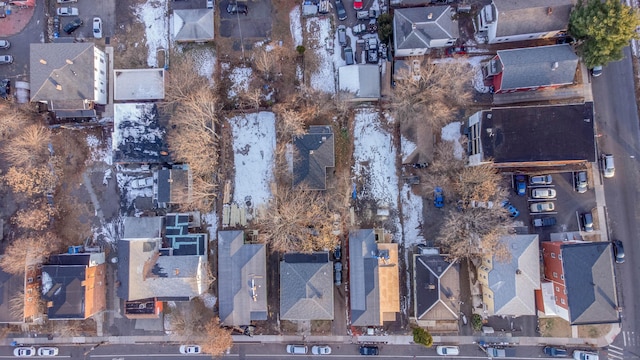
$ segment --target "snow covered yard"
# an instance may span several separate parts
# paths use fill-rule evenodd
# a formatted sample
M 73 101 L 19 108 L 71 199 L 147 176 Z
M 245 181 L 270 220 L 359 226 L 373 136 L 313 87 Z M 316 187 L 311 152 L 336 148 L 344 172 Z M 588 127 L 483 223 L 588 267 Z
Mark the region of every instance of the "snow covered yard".
M 310 86 L 314 89 L 328 93 L 335 93 L 335 70 L 338 66 L 345 65 L 341 58 L 341 48 L 336 38 L 333 42 L 334 48 L 333 57 L 326 48 L 326 40 L 334 37 L 331 25 L 331 19 L 327 17 L 315 17 L 306 19 L 306 25 L 305 32 L 307 40 L 306 44 L 309 48 L 309 51 L 313 51 L 317 59 L 317 70 L 311 74 L 310 81 Z
M 249 198 L 253 208 L 266 204 L 271 196 L 270 185 L 273 180 L 274 155 L 276 144 L 275 115 L 270 112 L 259 112 L 229 119 L 233 135 L 233 142 L 235 177 L 233 200 L 238 204 L 243 206 Z
M 168 29 L 167 0 L 148 0 L 134 8 L 134 13 L 145 26 L 145 31 L 146 43 L 148 51 L 147 58 L 147 65 L 150 67 L 158 67 L 157 53 L 159 49 L 168 49 Z

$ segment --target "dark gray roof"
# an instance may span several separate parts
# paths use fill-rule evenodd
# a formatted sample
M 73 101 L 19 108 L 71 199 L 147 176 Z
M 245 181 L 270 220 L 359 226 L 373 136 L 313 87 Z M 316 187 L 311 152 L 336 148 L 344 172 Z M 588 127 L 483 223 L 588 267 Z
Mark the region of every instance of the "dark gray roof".
M 334 314 L 333 289 L 333 265 L 329 260 L 329 256 L 327 252 L 308 254 L 285 254 L 284 260 L 280 262 L 280 318 L 284 320 L 333 320 Z
M 91 100 L 95 99 L 94 90 L 94 45 L 91 41 L 82 43 L 30 43 L 30 77 L 31 101 L 83 101 L 87 99 Z M 57 90 L 57 86 L 61 86 L 61 90 Z
M 496 108 L 483 112 L 482 116 L 480 134 L 482 151 L 484 160 L 491 159 L 496 163 L 526 162 L 575 161 L 595 162 L 594 122 L 593 103 L 589 102 L 584 104 L 579 104 L 544 106 Z
M 225 325 L 248 325 L 255 320 L 267 320 L 267 315 L 266 252 L 264 244 L 244 244 L 244 232 L 240 230 L 218 231 L 218 282 L 219 314 L 221 322 Z
M 51 302 L 52 306 L 47 308 L 47 314 L 49 319 L 85 319 L 85 288 L 83 284 L 86 278 L 86 265 L 44 265 L 42 268 L 42 298 L 47 302 Z
M 439 304 L 451 312 L 452 317 L 456 320 L 458 306 L 451 303 L 459 301 L 460 294 L 459 294 L 460 285 L 455 286 L 441 282 L 447 273 L 455 273 L 456 281 L 459 281 L 459 265 L 455 262 L 448 262 L 445 257 L 440 255 L 415 255 L 414 260 L 414 266 L 415 282 L 414 286 L 416 307 L 415 308 L 416 312 L 415 316 L 419 319 Z M 458 293 L 453 293 L 451 289 L 457 289 Z
M 214 38 L 214 9 L 178 9 L 173 11 L 173 28 L 175 40 L 179 42 L 197 42 L 212 41 Z
M 573 84 L 579 57 L 574 52 L 570 44 L 555 45 L 505 50 L 499 50 L 497 53 L 503 67 L 501 85 L 501 90 L 517 89 L 519 88 Z
M 494 300 L 494 315 L 511 315 L 516 316 L 536 314 L 534 291 L 540 288 L 540 275 L 539 252 L 538 235 L 534 234 L 512 235 L 503 238 L 502 242 L 506 245 L 511 255 L 510 261 L 506 262 L 497 261 L 494 256 L 492 261 L 493 269 L 489 272 L 488 281 L 489 286 L 493 292 Z
M 188 200 L 192 195 L 192 177 L 189 169 L 163 169 L 158 170 L 157 193 L 157 202 L 161 204 L 167 204 L 180 203 L 181 201 L 188 202 Z
M 452 18 L 452 8 L 449 6 L 431 6 L 429 7 L 420 7 L 396 9 L 394 13 L 394 36 L 397 50 L 398 49 L 430 48 L 433 40 L 457 39 L 459 35 L 459 30 L 457 21 Z
M 158 216 L 153 217 L 125 217 L 123 224 L 123 232 L 122 239 L 150 239 L 161 238 L 163 235 L 162 231 L 164 227 L 164 217 Z
M 566 30 L 568 26 L 569 16 L 573 6 L 574 0 L 492 0 L 498 14 L 497 31 L 496 36 L 501 37 L 524 34 L 542 33 Z
M 310 126 L 307 134 L 300 137 L 295 137 L 293 141 L 297 151 L 294 156 L 294 172 L 293 183 L 294 187 L 303 184 L 308 188 L 314 190 L 322 190 L 326 189 L 326 173 L 327 167 L 335 167 L 334 139 L 331 126 Z
M 170 161 L 166 139 L 166 132 L 164 126 L 160 123 L 158 111 L 156 104 L 152 103 L 118 103 L 114 105 L 114 127 L 112 140 L 114 153 L 113 157 L 115 162 L 124 163 L 165 163 Z
M 569 311 L 569 320 L 572 325 L 576 325 L 620 322 L 619 316 L 616 310 L 618 303 L 611 242 L 585 242 L 581 243 L 565 244 L 561 245 L 564 279 L 567 291 L 567 296 Z
M 378 288 L 379 283 L 378 278 L 378 248 L 375 239 L 375 234 L 373 229 L 361 229 L 349 232 L 349 260 L 350 290 L 351 318 L 351 324 L 357 326 L 378 325 L 381 323 L 380 314 L 380 292 Z
M 18 296 L 20 297 L 24 297 L 25 278 L 25 274 L 16 275 L 8 274 L 0 269 L 0 323 L 22 323 L 24 320 L 24 309 L 22 308 L 14 310 L 11 305 L 12 299 Z

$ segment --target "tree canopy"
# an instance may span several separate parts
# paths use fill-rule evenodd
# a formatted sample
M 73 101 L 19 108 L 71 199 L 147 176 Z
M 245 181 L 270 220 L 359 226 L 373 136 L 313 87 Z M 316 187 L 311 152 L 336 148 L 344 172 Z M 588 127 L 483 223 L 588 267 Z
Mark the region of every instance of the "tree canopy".
M 630 39 L 639 39 L 636 29 L 640 24 L 640 16 L 638 11 L 616 0 L 580 0 L 570 15 L 569 32 L 578 42 L 578 50 L 583 58 L 585 65 L 589 68 L 599 65 L 604 65 L 612 61 L 622 60 L 623 56 L 622 49 L 629 44 Z

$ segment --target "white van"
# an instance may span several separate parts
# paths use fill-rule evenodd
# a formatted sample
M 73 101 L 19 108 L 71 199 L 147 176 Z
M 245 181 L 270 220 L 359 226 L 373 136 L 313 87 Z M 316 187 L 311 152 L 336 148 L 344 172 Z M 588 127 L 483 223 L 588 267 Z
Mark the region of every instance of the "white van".
M 614 160 L 613 155 L 609 154 L 603 154 L 602 156 L 602 160 L 603 176 L 606 178 L 610 178 L 614 177 L 615 171 Z
M 287 345 L 286 349 L 287 353 L 292 354 L 303 354 L 301 355 L 307 354 L 308 351 L 307 346 L 303 345 L 293 345 L 289 344 L 291 345 Z
M 438 355 L 445 356 L 455 356 L 459 355 L 459 348 L 456 346 L 437 346 L 436 350 Z

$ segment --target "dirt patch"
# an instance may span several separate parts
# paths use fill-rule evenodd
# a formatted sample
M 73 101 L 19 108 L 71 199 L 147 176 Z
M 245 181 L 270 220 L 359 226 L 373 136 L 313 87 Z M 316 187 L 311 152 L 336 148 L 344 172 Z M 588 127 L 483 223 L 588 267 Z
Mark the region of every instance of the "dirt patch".
M 332 321 L 328 320 L 312 320 L 311 323 L 311 335 L 330 335 L 331 333 L 332 325 Z
M 116 16 L 119 26 L 115 29 L 115 33 L 111 40 L 111 45 L 114 49 L 114 68 L 147 68 L 147 48 L 145 38 L 145 25 L 139 21 L 133 10 L 136 6 L 144 3 L 146 1 L 138 0 L 126 0 L 124 1 L 119 1 L 116 7 Z
M 298 334 L 298 324 L 294 322 L 285 320 L 282 320 L 280 325 L 280 329 L 283 335 L 294 335 Z
M 603 336 L 608 333 L 611 329 L 611 324 L 602 324 L 598 325 L 586 325 L 578 326 L 578 338 L 598 338 Z
M 541 336 L 546 337 L 566 337 L 568 338 L 572 336 L 571 326 L 568 321 L 558 318 L 550 318 L 546 319 L 539 319 L 539 324 L 540 332 Z

